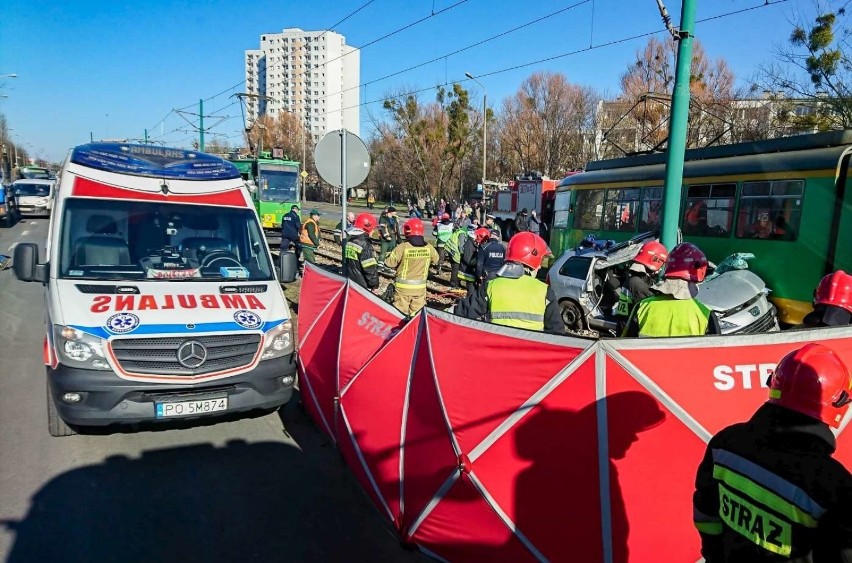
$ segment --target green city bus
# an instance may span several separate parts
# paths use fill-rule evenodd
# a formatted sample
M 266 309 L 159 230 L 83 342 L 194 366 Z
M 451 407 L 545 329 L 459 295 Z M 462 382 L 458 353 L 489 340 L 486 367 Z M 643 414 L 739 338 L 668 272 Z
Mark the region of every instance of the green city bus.
M 273 158 L 269 152 L 262 152 L 259 157 L 238 157 L 229 159 L 238 169 L 251 191 L 253 200 L 268 242 L 271 244 L 280 243 L 280 231 L 282 216 L 287 213 L 293 204 L 300 204 L 299 182 L 300 162 Z
M 852 129 L 686 151 L 678 225 L 684 240 L 697 244 L 714 263 L 737 251 L 756 255 L 749 266 L 766 281 L 782 322 L 797 325 L 810 310 L 814 291 L 821 277 L 837 269 L 852 271 L 852 183 L 849 179 L 849 166 L 852 155 Z M 666 154 L 654 154 L 591 162 L 583 173 L 566 177 L 557 188 L 550 246 L 556 256 L 577 246 L 588 234 L 600 239 L 626 240 L 640 233 L 660 230 Z

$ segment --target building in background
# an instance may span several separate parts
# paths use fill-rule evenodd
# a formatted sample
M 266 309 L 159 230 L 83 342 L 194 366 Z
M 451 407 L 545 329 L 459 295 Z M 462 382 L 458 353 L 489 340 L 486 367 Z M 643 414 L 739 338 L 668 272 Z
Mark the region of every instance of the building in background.
M 327 31 L 305 31 L 298 28 L 286 28 L 280 33 L 261 35 L 259 49 L 245 51 L 246 92 L 264 97 L 247 99 L 247 118 L 251 124 L 261 115 L 277 116 L 282 111 L 294 113 L 304 120 L 315 140 L 327 131 L 343 128 L 360 135 L 359 97 L 360 61 L 360 50 L 345 44 L 345 38 L 338 33 Z

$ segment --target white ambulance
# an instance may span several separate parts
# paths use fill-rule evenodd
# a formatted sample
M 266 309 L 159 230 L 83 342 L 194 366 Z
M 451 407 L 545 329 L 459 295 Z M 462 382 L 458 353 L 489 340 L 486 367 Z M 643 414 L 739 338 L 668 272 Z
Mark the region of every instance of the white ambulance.
M 290 314 L 253 204 L 236 167 L 220 158 L 198 152 L 147 145 L 91 143 L 72 150 L 59 173 L 44 262 L 40 264 L 37 244 L 19 244 L 15 249 L 13 266 L 18 279 L 43 283 L 46 288 L 46 333 L 43 348 L 46 371 L 49 432 L 55 436 L 72 434 L 75 427 L 98 426 L 212 416 L 258 409 L 273 409 L 289 401 L 295 381 L 294 341 Z

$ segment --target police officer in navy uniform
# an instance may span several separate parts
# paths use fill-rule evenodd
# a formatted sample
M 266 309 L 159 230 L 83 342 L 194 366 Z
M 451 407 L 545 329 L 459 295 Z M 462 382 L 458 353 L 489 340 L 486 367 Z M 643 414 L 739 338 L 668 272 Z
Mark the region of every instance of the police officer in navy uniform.
M 289 212 L 282 216 L 281 231 L 282 238 L 281 245 L 281 250 L 285 252 L 288 250 L 290 245 L 293 245 L 297 261 L 299 260 L 301 252 L 300 235 L 302 228 L 300 214 L 300 207 L 295 204 L 290 207 Z
M 476 276 L 480 284 L 494 278 L 505 262 L 506 250 L 501 241 L 501 232 L 497 229 L 491 229 L 489 232 L 489 239 L 480 249 L 477 255 Z
M 852 375 L 834 350 L 820 344 L 811 343 L 783 357 L 769 381 L 769 399 L 748 421 L 725 428 L 711 439 L 697 473 L 693 505 L 694 522 L 702 541 L 702 554 L 707 563 L 730 562 L 845 562 L 852 563 L 852 474 L 832 456 L 836 448 L 836 439 L 830 428 L 840 427 L 852 399 Z

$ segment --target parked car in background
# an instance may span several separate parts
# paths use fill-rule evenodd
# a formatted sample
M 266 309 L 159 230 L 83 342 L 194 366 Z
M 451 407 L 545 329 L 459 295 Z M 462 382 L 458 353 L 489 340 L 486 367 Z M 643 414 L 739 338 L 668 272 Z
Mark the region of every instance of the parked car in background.
M 567 328 L 575 331 L 587 329 L 613 334 L 617 327 L 614 311 L 619 299 L 612 287 L 619 284 L 606 283 L 610 276 L 623 280 L 625 271 L 644 243 L 655 238 L 655 233 L 646 233 L 621 243 L 602 244 L 566 251 L 552 265 L 547 275 L 547 282 L 553 290 L 562 308 L 562 318 Z M 766 298 L 770 292 L 761 278 L 751 271 L 744 269 L 723 272 L 699 285 L 698 299 L 717 314 L 723 334 L 770 332 L 780 330 L 775 307 Z
M 30 179 L 15 181 L 12 185 L 12 192 L 14 199 L 17 212 L 19 216 L 50 216 L 53 205 L 53 203 L 56 180 Z

